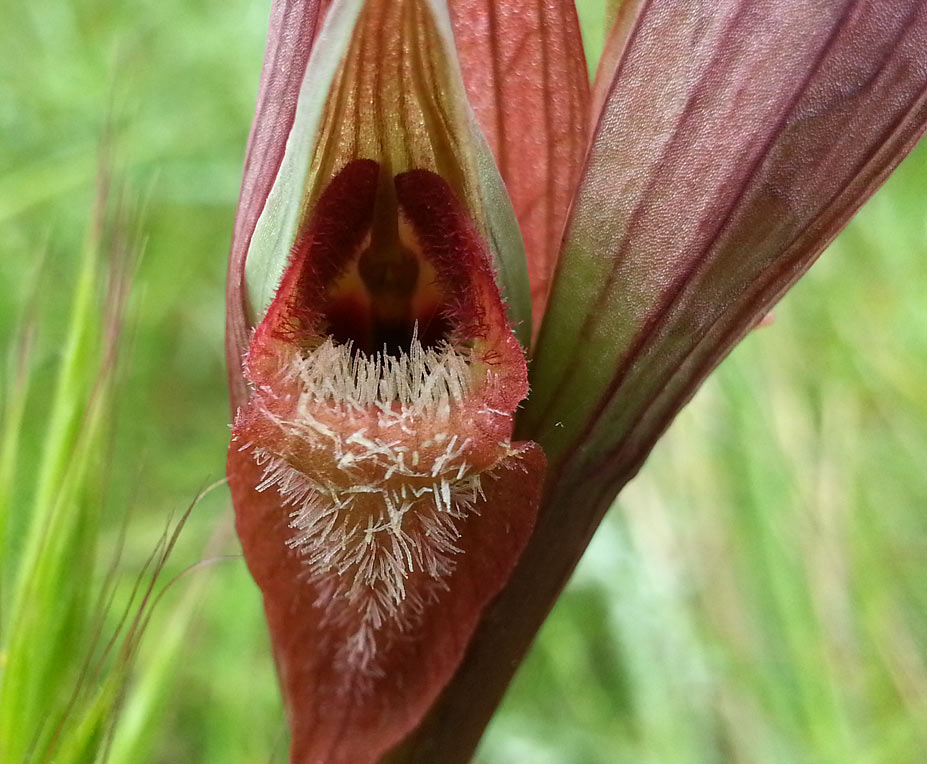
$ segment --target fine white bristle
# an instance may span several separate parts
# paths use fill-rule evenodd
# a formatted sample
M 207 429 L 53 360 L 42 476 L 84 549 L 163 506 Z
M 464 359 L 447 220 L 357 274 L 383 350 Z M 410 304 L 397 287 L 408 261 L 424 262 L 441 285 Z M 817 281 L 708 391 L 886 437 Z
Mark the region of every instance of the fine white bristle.
M 251 452 L 264 473 L 257 490 L 276 489 L 290 512 L 293 535 L 288 544 L 304 558 L 309 579 L 323 592 L 318 601 L 331 622 L 359 623 L 352 637 L 341 647 L 340 658 L 355 669 L 373 676 L 377 671 L 377 634 L 390 624 L 399 634 L 414 627 L 426 601 L 443 588 L 456 567 L 462 523 L 483 496 L 480 474 L 466 461 L 470 440 L 464 435 L 443 432 L 412 448 L 395 433 L 415 434 L 417 421 L 440 427 L 470 395 L 474 370 L 472 357 L 447 345 L 425 349 L 415 336 L 407 353 L 367 355 L 330 340 L 291 362 L 283 378 L 300 390 L 294 414 L 285 420 L 266 410 L 285 438 L 296 439 L 311 451 L 324 451 L 334 468 L 307 475 L 268 447 L 254 446 Z M 359 415 L 376 410 L 378 427 L 343 432 L 319 414 L 320 408 L 334 404 Z M 501 457 L 511 452 L 508 442 L 499 444 Z M 430 448 L 430 457 L 424 459 L 418 448 Z M 392 439 L 380 436 L 383 431 L 393 433 Z
M 374 405 L 389 415 L 397 402 L 409 415 L 447 416 L 453 405 L 467 398 L 471 392 L 472 360 L 469 354 L 461 352 L 448 343 L 435 347 L 423 347 L 415 332 L 408 351 L 394 355 L 381 352 L 370 355 L 355 351 L 350 343 L 338 344 L 329 339 L 309 353 L 293 361 L 285 373 L 286 377 L 299 382 L 312 400 L 332 400 L 360 411 Z

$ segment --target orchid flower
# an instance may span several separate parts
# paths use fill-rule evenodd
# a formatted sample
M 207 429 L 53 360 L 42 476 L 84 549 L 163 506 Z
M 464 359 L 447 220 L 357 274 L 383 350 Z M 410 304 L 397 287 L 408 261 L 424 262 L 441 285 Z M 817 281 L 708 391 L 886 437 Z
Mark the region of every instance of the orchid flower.
M 590 88 L 575 7 L 567 0 L 275 0 L 232 243 L 227 294 L 227 348 L 233 427 L 227 470 L 245 559 L 261 590 L 291 733 L 292 762 L 465 762 L 525 652 L 609 505 L 704 378 L 801 275 L 915 144 L 927 126 L 927 2 L 915 0 L 624 0 Z

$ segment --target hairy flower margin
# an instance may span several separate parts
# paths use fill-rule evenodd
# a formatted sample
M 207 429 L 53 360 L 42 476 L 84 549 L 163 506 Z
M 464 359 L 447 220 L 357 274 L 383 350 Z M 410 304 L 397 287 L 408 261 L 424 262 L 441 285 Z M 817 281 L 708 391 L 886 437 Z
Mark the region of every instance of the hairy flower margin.
M 227 348 L 234 429 L 228 471 L 245 558 L 262 591 L 292 735 L 293 762 L 467 761 L 524 653 L 609 505 L 704 378 L 800 276 L 915 144 L 927 126 L 927 4 L 919 0 L 684 0 L 624 0 L 590 89 L 574 4 L 507 0 L 275 0 L 230 256 L 227 302 Z

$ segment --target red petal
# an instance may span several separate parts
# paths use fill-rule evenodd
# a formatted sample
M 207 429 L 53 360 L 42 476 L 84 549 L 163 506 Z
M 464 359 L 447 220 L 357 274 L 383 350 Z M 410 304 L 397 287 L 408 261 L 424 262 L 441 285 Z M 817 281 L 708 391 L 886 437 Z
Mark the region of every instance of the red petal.
M 382 667 L 382 675 L 361 680 L 345 674 L 338 663 L 338 634 L 321 622 L 321 613 L 314 603 L 317 592 L 305 582 L 305 562 L 286 545 L 293 533 L 275 491 L 255 492 L 263 474 L 250 455 L 233 448 L 229 452 L 228 475 L 237 514 L 237 528 L 252 574 L 262 587 L 266 613 L 288 711 L 293 763 L 360 764 L 376 761 L 418 723 L 458 663 L 486 602 L 496 595 L 506 581 L 532 527 L 544 465 L 543 453 L 530 443 L 517 460 L 505 466 L 496 480 L 487 481 L 485 507 L 460 529 L 468 545 L 445 589 L 438 592 L 414 638 L 399 641 Z
M 288 135 L 294 119 L 298 94 L 320 18 L 331 0 L 274 0 L 271 12 L 267 46 L 259 89 L 255 117 L 249 137 L 242 182 L 232 239 L 227 282 L 226 351 L 232 413 L 246 401 L 247 392 L 241 369 L 251 327 L 244 283 L 245 261 L 252 235 L 282 160 Z
M 450 6 L 457 45 L 468 96 L 494 154 L 515 209 L 526 248 L 535 328 L 540 323 L 567 213 L 587 146 L 589 91 L 588 73 L 574 3 L 563 0 L 528 2 L 521 0 L 451 0 Z

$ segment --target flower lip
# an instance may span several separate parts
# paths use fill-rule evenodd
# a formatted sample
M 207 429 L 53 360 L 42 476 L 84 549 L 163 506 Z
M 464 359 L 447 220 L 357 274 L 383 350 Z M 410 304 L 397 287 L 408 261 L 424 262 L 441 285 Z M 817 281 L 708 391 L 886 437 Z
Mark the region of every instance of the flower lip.
M 524 449 L 511 444 L 514 410 L 527 393 L 527 370 L 521 348 L 508 325 L 484 243 L 448 183 L 432 171 L 417 169 L 389 177 L 381 164 L 367 158 L 347 163 L 321 192 L 301 226 L 286 273 L 265 318 L 254 334 L 245 371 L 255 392 L 236 418 L 235 436 L 265 472 L 259 491 L 275 487 L 292 521 L 289 543 L 308 563 L 311 577 L 350 613 L 357 627 L 348 640 L 364 646 L 365 661 L 373 654 L 371 633 L 394 617 L 404 630 L 435 584 L 453 571 L 458 527 L 483 494 L 479 474 L 498 471 Z M 415 575 L 427 579 L 413 586 Z
M 294 749 L 320 751 L 331 744 L 324 735 L 345 725 L 391 743 L 448 679 L 483 608 L 508 576 L 534 524 L 545 461 L 537 444 L 512 441 L 514 411 L 527 393 L 527 369 L 522 349 L 507 320 L 486 246 L 467 210 L 444 179 L 430 170 L 414 169 L 390 176 L 383 165 L 367 159 L 349 161 L 325 186 L 304 218 L 280 286 L 251 342 L 244 371 L 252 394 L 236 417 L 229 457 L 239 533 L 250 569 L 262 589 L 286 694 L 295 718 L 325 718 L 323 736 L 312 723 L 294 731 Z

